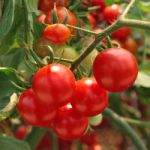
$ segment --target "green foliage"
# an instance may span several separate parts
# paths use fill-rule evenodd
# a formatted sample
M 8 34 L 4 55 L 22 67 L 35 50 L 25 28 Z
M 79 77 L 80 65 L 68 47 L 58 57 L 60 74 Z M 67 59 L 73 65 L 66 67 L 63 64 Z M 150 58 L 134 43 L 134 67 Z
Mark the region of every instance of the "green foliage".
M 12 137 L 6 136 L 8 135 L 0 134 L 0 149 L 3 150 L 31 150 L 27 142 L 21 141 L 16 139 Z
M 14 19 L 15 2 L 15 0 L 10 0 L 9 2 L 5 1 L 6 5 L 5 3 L 5 8 L 4 13 L 2 17 L 2 19 L 0 23 L 0 44 L 2 39 L 5 35 L 6 37 L 6 35 L 10 30 L 12 26 Z
M 143 1 L 139 1 L 138 4 L 139 10 L 140 8 L 143 12 L 148 13 L 150 12 L 150 2 L 149 1 L 145 2 Z
M 0 90 L 1 88 L 0 93 L 0 109 L 4 108 L 4 107 L 9 103 L 10 97 L 13 93 L 17 93 L 18 91 L 17 87 L 16 89 L 16 84 L 21 84 L 19 80 L 18 79 L 16 71 L 12 68 L 10 68 L 0 67 Z
M 120 2 L 120 0 L 107 0 L 105 1 L 107 5 L 111 5 L 115 3 Z

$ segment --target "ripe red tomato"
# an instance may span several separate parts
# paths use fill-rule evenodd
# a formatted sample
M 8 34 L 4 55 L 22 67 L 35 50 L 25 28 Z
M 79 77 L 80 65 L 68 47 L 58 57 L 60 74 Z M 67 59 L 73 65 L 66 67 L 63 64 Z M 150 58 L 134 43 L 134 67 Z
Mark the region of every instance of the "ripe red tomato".
M 113 6 L 108 6 L 104 8 L 103 13 L 104 20 L 109 24 L 113 23 L 118 17 L 120 14 L 120 9 L 119 5 L 115 4 L 111 5 Z
M 115 38 L 119 39 L 120 40 L 124 40 L 122 41 L 126 40 L 126 38 L 130 35 L 131 31 L 131 28 L 129 27 L 122 27 L 118 29 L 112 33 L 112 37 Z
M 96 133 L 94 132 L 90 132 L 81 137 L 81 142 L 90 146 L 91 145 L 98 143 L 98 137 Z
M 84 134 L 88 127 L 88 118 L 86 117 L 79 117 L 75 116 L 73 109 L 71 106 L 72 105 L 68 105 L 63 107 L 58 110 L 56 119 L 53 124 L 53 128 L 55 132 L 56 132 L 59 137 L 65 140 L 72 140 L 79 139 Z
M 92 27 L 95 28 L 96 26 L 96 21 L 93 15 L 89 14 L 88 13 L 87 17 Z
M 52 108 L 48 106 L 43 104 L 44 103 L 40 103 L 39 99 L 36 97 L 32 89 L 27 89 L 20 95 L 18 105 L 17 103 L 17 107 L 19 111 L 19 113 L 22 117 L 29 125 L 41 127 L 49 127 L 51 122 L 53 121 L 56 115 L 56 111 Z
M 46 133 L 40 142 L 37 146 L 35 150 L 48 150 L 52 149 L 52 140 L 49 134 L 47 133 Z
M 97 82 L 105 89 L 112 92 L 117 92 L 127 90 L 134 82 L 137 76 L 138 72 L 138 64 L 133 54 L 122 48 L 110 48 L 100 53 L 96 58 L 93 65 L 93 72 Z
M 52 64 L 45 66 L 37 71 L 32 80 L 32 87 L 37 96 L 43 103 L 51 105 L 54 107 L 56 106 L 57 107 L 62 106 L 70 102 L 70 98 L 73 96 L 75 89 L 75 81 L 73 73 L 70 70 L 70 69 L 65 66 L 61 64 Z
M 17 138 L 21 140 L 23 140 L 26 136 L 29 130 L 27 126 L 25 125 L 20 125 L 16 130 L 14 134 L 16 138 Z
M 61 44 L 65 42 L 70 38 L 71 34 L 70 29 L 68 27 L 63 24 L 51 24 L 53 25 L 49 25 L 44 29 L 43 34 L 44 38 L 45 38 L 50 41 L 54 43 L 55 44 Z
M 105 8 L 106 4 L 105 5 L 105 0 L 92 0 L 92 5 L 95 6 L 99 6 L 101 10 Z
M 54 2 L 56 2 L 56 6 L 63 6 L 67 4 L 68 2 L 68 0 L 39 0 L 38 5 L 39 10 L 44 11 L 42 12 L 46 13 L 51 10 L 54 6 Z
M 57 14 L 59 22 L 59 23 L 63 23 L 67 16 L 68 21 L 67 19 L 67 24 L 74 26 L 77 26 L 77 20 L 74 14 L 68 9 L 64 7 L 57 7 Z M 53 22 L 53 10 L 52 10 L 48 12 L 46 17 L 45 22 L 48 24 L 52 24 Z
M 122 47 L 126 49 L 132 53 L 133 53 L 133 54 L 137 52 L 138 48 L 138 46 L 136 42 L 133 38 L 129 37 L 127 39 L 121 42 Z
M 38 22 L 42 24 L 43 23 L 45 22 L 46 16 L 47 15 L 43 14 L 39 16 L 38 17 Z
M 82 116 L 93 116 L 97 115 L 102 112 L 104 111 L 104 110 L 108 105 L 108 92 L 98 85 L 94 78 L 84 78 L 82 79 L 77 81 L 76 83 L 76 87 L 72 102 L 72 105 L 76 113 Z

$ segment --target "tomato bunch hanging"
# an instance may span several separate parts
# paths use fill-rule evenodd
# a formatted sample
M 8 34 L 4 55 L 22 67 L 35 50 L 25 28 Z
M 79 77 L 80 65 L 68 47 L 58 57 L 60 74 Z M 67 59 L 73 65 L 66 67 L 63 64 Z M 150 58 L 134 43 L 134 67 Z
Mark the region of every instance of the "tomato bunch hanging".
M 122 27 L 113 32 L 110 37 L 104 38 L 100 44 L 100 48 L 104 48 L 102 52 L 95 51 L 94 55 L 86 58 L 81 64 L 87 70 L 92 67 L 93 76 L 84 76 L 78 77 L 75 72 L 71 71 L 69 67 L 65 63 L 61 65 L 61 56 L 64 61 L 69 58 L 75 58 L 79 56 L 80 46 L 87 46 L 88 42 L 84 42 L 83 38 L 79 44 L 77 39 L 73 39 L 75 35 L 81 37 L 78 27 L 80 24 L 80 31 L 84 26 L 86 29 L 86 21 L 89 22 L 91 30 L 96 33 L 104 32 L 102 28 L 98 27 L 98 25 L 102 18 L 106 26 L 114 23 L 121 13 L 121 9 L 118 4 L 114 4 L 111 6 L 107 6 L 104 0 L 92 0 L 90 4 L 85 2 L 83 5 L 84 9 L 89 5 L 98 6 L 99 9 L 85 15 L 87 20 L 77 17 L 74 12 L 65 7 L 69 2 L 56 0 L 55 2 L 51 0 L 39 0 L 39 9 L 42 13 L 37 19 L 39 23 L 45 25 L 44 29 L 38 43 L 41 46 L 35 45 L 36 53 L 42 58 L 48 57 L 49 51 L 41 47 L 48 45 L 54 49 L 54 56 L 59 56 L 58 62 L 52 62 L 51 64 L 47 64 L 43 67 L 39 68 L 33 76 L 31 86 L 30 88 L 21 93 L 17 107 L 20 114 L 27 124 L 34 126 L 49 128 L 53 129 L 59 137 L 65 140 L 73 140 L 78 139 L 84 135 L 88 129 L 89 125 L 89 121 L 88 118 L 101 114 L 109 105 L 108 92 L 120 92 L 126 90 L 132 86 L 136 79 L 138 71 L 138 64 L 133 54 L 128 51 L 136 52 L 127 44 L 129 43 L 128 39 L 132 39 L 130 36 L 131 28 L 127 27 Z M 117 47 L 108 47 L 110 41 L 113 46 L 113 40 L 117 41 L 118 45 L 125 48 Z M 72 51 L 75 55 L 74 57 L 70 56 L 66 56 L 67 50 Z M 78 47 L 79 51 L 76 51 L 73 47 L 74 42 Z M 92 62 L 89 63 L 84 63 L 87 58 Z M 89 36 L 89 40 L 95 40 L 93 36 Z M 107 40 L 112 37 L 112 41 Z M 137 48 L 135 43 L 134 49 Z M 58 50 L 62 49 L 62 53 Z M 124 39 L 126 42 L 123 44 Z

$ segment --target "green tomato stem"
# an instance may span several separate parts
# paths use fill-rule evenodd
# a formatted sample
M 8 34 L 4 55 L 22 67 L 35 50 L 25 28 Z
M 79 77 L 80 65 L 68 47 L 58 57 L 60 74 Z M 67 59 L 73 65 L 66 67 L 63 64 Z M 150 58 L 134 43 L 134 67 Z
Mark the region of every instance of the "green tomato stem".
M 131 8 L 135 2 L 137 0 L 131 0 L 130 2 L 123 12 L 121 16 L 121 18 L 124 18 Z
M 140 121 L 135 119 L 125 118 L 126 117 L 121 117 L 122 119 L 130 124 L 131 124 L 143 127 L 150 127 L 150 122 L 149 121 L 147 122 Z
M 78 27 L 67 24 L 67 27 L 74 29 L 78 31 L 82 31 L 82 32 L 91 34 L 96 35 L 97 35 L 97 32 L 95 32 L 85 29 Z
M 141 28 L 147 30 L 145 29 L 150 29 L 150 22 L 148 21 L 144 21 L 133 19 L 121 19 L 119 22 L 120 25 L 123 26 L 127 26 L 137 28 Z

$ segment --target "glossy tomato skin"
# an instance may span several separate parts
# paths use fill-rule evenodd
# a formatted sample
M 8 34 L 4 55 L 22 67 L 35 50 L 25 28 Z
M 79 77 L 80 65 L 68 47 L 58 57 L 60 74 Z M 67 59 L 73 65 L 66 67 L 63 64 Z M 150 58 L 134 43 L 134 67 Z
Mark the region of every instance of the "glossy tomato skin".
M 88 14 L 87 17 L 89 21 L 90 25 L 91 23 L 92 28 L 95 28 L 96 26 L 96 20 L 92 14 Z
M 70 29 L 66 26 L 63 24 L 51 24 L 53 25 L 49 25 L 44 29 L 43 34 L 44 38 L 45 38 L 51 42 L 55 44 L 61 44 L 65 42 L 70 38 L 71 34 Z
M 34 91 L 37 96 L 41 101 L 41 102 L 45 103 L 54 107 L 57 107 L 62 106 L 70 102 L 70 98 L 73 96 L 75 88 L 75 81 L 73 73 L 70 70 L 70 69 L 63 65 L 59 64 L 51 64 L 46 66 L 45 66 L 37 71 L 32 80 L 32 87 Z
M 105 89 L 112 92 L 118 92 L 126 90 L 130 87 L 131 87 L 135 80 L 137 76 L 138 72 L 138 65 L 136 60 L 133 54 L 126 50 L 122 48 L 110 48 L 100 53 L 96 58 L 93 65 L 93 72 L 97 82 L 100 85 Z
M 46 16 L 47 15 L 43 14 L 39 16 L 38 17 L 38 22 L 42 24 L 43 23 L 45 22 Z
M 59 22 L 59 23 L 63 23 L 67 16 L 67 24 L 75 26 L 77 26 L 77 20 L 75 15 L 68 9 L 64 7 L 57 7 L 56 10 L 57 10 L 57 14 Z M 48 12 L 46 16 L 45 22 L 48 24 L 52 24 L 53 22 L 53 10 L 52 10 Z
M 121 40 L 122 47 L 126 49 L 132 53 L 135 54 L 137 52 L 138 48 L 138 46 L 136 42 L 132 37 L 128 37 L 126 40 L 122 41 Z
M 79 117 L 74 114 L 74 111 L 72 107 L 70 106 L 72 105 L 67 105 L 63 107 L 58 110 L 56 119 L 55 120 L 53 124 L 53 128 L 55 132 L 56 132 L 59 137 L 65 140 L 74 140 L 78 139 L 82 136 L 83 136 L 88 127 L 88 118 L 86 117 Z
M 120 10 L 119 5 L 115 4 L 111 5 L 113 6 L 108 6 L 104 8 L 103 13 L 104 20 L 109 24 L 111 24 L 117 19 L 120 14 Z
M 103 9 L 104 9 L 106 5 L 105 2 L 105 0 L 92 0 L 92 5 L 95 6 L 99 6 L 101 11 Z
M 77 81 L 76 84 L 76 89 L 73 97 L 72 104 L 73 107 L 76 113 L 82 116 L 93 116 L 97 115 L 102 112 L 104 111 L 104 110 L 108 105 L 108 92 L 98 85 L 94 78 L 84 78 L 82 79 Z
M 96 133 L 94 132 L 90 132 L 81 137 L 81 139 L 80 139 L 82 143 L 86 144 L 90 146 L 91 145 L 99 143 L 98 142 L 98 137 Z
M 25 125 L 20 125 L 16 130 L 14 134 L 16 138 L 21 139 L 19 140 L 23 140 L 26 136 L 29 130 L 29 128 Z
M 38 5 L 39 10 L 40 10 L 44 13 L 46 14 L 48 12 L 52 9 L 53 9 L 54 5 L 54 2 L 56 2 L 56 6 L 63 6 L 67 4 L 68 2 L 68 0 L 55 0 L 57 1 L 53 0 L 39 0 Z
M 123 41 L 127 39 L 131 32 L 131 28 L 129 27 L 122 27 L 118 29 L 112 33 L 112 37 L 115 38 L 120 39 L 118 40 L 123 40 Z
M 39 99 L 36 97 L 32 89 L 27 89 L 20 95 L 18 104 L 17 105 L 17 106 L 19 113 L 21 116 L 25 121 L 27 123 L 30 125 L 40 127 L 49 127 L 51 122 L 53 121 L 56 115 L 56 110 L 53 110 L 55 109 L 48 106 L 41 103 L 40 103 Z

